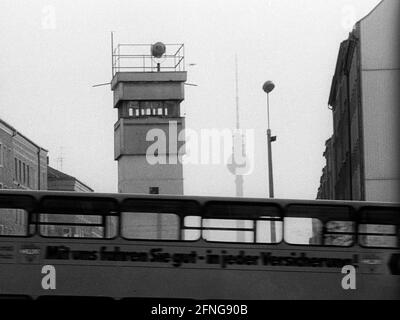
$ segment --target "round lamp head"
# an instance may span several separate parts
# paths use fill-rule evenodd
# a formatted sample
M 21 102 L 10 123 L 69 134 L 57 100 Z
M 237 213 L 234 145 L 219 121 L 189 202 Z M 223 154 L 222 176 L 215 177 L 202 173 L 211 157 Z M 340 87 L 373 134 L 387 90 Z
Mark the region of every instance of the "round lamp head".
M 262 88 L 264 89 L 262 90 L 268 94 L 275 88 L 275 87 L 274 83 L 272 81 L 268 81 L 266 82 L 265 82 Z
M 157 42 L 151 46 L 151 52 L 152 56 L 156 58 L 160 58 L 165 54 L 166 50 L 166 45 L 161 42 Z

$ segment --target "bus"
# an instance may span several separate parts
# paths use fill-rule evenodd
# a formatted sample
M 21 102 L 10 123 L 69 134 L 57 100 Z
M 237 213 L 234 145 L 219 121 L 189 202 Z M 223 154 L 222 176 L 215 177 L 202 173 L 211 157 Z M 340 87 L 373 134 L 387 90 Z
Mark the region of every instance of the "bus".
M 364 299 L 400 299 L 400 205 L 392 203 L 260 199 L 87 193 L 4 190 L 0 192 L 0 297 L 7 298 L 52 299 L 74 297 L 105 299 L 163 299 L 201 300 Z M 272 224 L 276 234 L 270 233 Z

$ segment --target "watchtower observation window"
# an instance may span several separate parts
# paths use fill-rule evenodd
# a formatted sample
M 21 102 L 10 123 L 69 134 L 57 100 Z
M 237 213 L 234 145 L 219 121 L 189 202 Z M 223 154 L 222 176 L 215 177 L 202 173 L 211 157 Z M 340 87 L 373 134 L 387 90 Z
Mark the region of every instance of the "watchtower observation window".
M 169 118 L 173 118 L 180 117 L 180 105 L 178 101 L 129 101 L 123 103 L 119 109 L 119 114 L 120 118 L 145 118 L 152 117 Z

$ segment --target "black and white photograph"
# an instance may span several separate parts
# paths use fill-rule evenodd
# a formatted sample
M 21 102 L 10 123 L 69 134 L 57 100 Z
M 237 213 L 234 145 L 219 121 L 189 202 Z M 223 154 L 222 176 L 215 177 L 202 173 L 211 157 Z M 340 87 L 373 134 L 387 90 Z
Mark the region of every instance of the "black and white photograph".
M 400 0 L 158 0 L 0 0 L 0 300 L 50 304 L 60 302 L 124 303 L 139 306 L 135 318 L 168 319 L 205 318 L 266 319 L 254 309 L 272 301 L 301 301 L 400 300 Z

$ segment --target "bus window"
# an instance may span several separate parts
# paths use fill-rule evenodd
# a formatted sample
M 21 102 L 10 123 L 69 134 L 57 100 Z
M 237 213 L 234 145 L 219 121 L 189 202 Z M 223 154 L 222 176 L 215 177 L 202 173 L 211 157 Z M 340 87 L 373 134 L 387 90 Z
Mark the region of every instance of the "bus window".
M 199 239 L 201 235 L 201 217 L 199 216 L 186 216 L 184 219 L 184 224 L 182 232 L 182 239 L 186 241 L 195 241 Z
M 106 219 L 106 229 L 105 238 L 110 239 L 116 237 L 118 232 L 118 217 L 116 216 L 107 216 Z
M 102 217 L 93 215 L 72 214 L 53 214 L 49 213 L 43 214 L 43 213 L 39 215 L 40 232 L 41 236 L 50 237 L 82 238 L 104 238 L 104 227 L 102 223 Z
M 396 232 L 396 225 L 389 225 L 367 224 L 360 224 L 359 227 L 359 240 L 361 245 L 369 247 L 385 247 L 392 248 L 397 247 L 397 242 L 398 240 Z
M 284 238 L 286 242 L 290 244 L 301 245 L 306 245 L 310 244 L 321 245 L 322 243 L 321 233 L 317 234 L 313 234 L 313 230 L 322 230 L 322 223 L 320 220 L 312 218 L 305 218 L 289 217 L 284 219 Z
M 325 225 L 324 240 L 324 245 L 331 246 L 349 246 L 353 245 L 354 241 L 355 227 L 355 223 L 352 221 L 330 221 Z
M 368 247 L 398 248 L 400 244 L 399 236 L 400 238 L 400 208 L 396 207 L 365 207 L 360 210 L 360 220 L 358 229 L 359 241 L 360 245 Z
M 140 212 L 121 212 L 122 222 L 121 232 L 123 237 L 128 239 L 157 240 L 179 240 L 180 227 L 179 226 L 179 218 L 176 214 L 164 213 Z
M 40 203 L 38 222 L 39 230 L 40 234 L 45 237 L 89 238 L 104 238 L 110 236 L 115 235 L 118 224 L 108 225 L 110 221 L 107 217 L 116 216 L 117 208 L 117 203 L 114 199 L 106 198 L 100 198 L 76 196 L 44 196 Z M 110 229 L 114 226 L 114 230 Z
M 9 208 L 0 208 L 0 236 L 28 236 L 28 213 L 25 209 Z
M 354 225 L 355 218 L 351 207 L 347 206 L 317 205 L 294 204 L 288 206 L 284 223 L 284 237 L 286 242 L 291 244 L 302 245 L 333 246 L 350 246 L 354 243 L 355 223 Z
M 264 243 L 268 244 L 281 243 L 283 235 L 282 229 L 283 231 L 283 223 L 279 217 L 262 217 L 256 221 L 256 233 L 257 237 L 256 242 L 259 243 Z
M 181 222 L 184 230 L 184 217 L 188 216 L 199 216 L 200 212 L 200 205 L 195 201 L 189 200 L 145 199 L 140 199 L 130 198 L 123 201 L 120 207 L 121 215 L 121 228 L 122 236 L 129 239 L 158 240 L 167 240 L 174 241 L 179 240 L 186 235 L 181 228 Z M 189 234 L 187 240 L 194 235 Z
M 202 236 L 206 241 L 219 242 L 233 242 L 250 243 L 254 242 L 254 221 L 249 220 L 217 219 L 203 219 L 203 231 Z
M 280 208 L 273 204 L 260 202 L 234 201 L 209 201 L 205 206 L 205 212 L 203 222 L 203 238 L 209 241 L 227 242 L 258 243 L 276 243 L 281 242 L 282 236 L 282 214 Z M 271 229 L 275 230 L 275 237 L 271 237 Z

